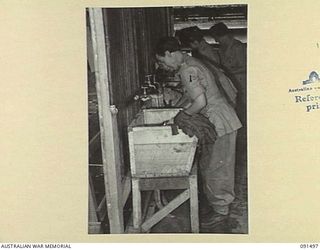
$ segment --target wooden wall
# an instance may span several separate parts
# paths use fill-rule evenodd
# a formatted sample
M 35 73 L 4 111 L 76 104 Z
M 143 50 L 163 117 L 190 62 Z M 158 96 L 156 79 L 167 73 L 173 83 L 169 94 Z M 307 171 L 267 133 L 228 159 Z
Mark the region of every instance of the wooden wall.
M 120 146 L 122 159 L 121 166 L 121 175 L 124 177 L 129 168 L 129 154 L 127 134 L 127 127 L 134 117 L 140 108 L 139 102 L 133 100 L 134 96 L 139 93 L 139 89 L 144 80 L 144 76 L 153 72 L 154 59 L 153 50 L 155 43 L 160 37 L 173 34 L 173 26 L 171 14 L 174 12 L 169 8 L 109 8 L 103 10 L 105 31 L 106 35 L 107 57 L 109 64 L 109 69 L 111 88 L 111 105 L 116 105 L 119 111 L 118 116 L 118 126 L 120 141 Z

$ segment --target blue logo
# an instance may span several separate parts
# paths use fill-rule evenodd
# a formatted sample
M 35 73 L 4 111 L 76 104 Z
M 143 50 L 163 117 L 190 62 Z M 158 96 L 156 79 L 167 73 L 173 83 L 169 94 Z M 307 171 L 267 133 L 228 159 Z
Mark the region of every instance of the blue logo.
M 313 83 L 320 82 L 319 75 L 316 73 L 318 72 L 312 71 L 309 76 L 309 79 L 304 81 L 303 80 L 303 85 L 309 84 Z

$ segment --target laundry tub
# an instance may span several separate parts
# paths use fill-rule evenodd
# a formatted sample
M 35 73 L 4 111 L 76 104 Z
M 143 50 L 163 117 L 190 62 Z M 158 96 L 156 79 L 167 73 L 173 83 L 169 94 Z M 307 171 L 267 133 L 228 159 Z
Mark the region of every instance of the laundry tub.
M 174 108 L 176 109 L 159 108 L 161 109 L 144 109 L 139 112 L 128 128 L 129 147 L 131 171 L 132 177 L 144 178 L 159 177 L 182 176 L 188 176 L 192 167 L 197 144 L 198 140 L 195 136 L 191 137 L 185 134 L 182 130 L 178 129 L 178 134 L 173 136 L 171 124 L 164 126 L 161 123 L 174 117 L 181 109 Z

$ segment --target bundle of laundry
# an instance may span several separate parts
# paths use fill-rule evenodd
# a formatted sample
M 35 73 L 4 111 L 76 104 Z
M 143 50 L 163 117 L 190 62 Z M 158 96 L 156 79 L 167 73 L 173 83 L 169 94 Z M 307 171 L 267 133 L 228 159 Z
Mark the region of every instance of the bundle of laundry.
M 216 141 L 217 135 L 215 128 L 215 127 L 209 120 L 209 119 L 201 114 L 194 114 L 190 115 L 183 111 L 180 111 L 174 118 L 174 124 L 178 126 L 182 131 L 191 137 L 195 135 L 198 139 L 199 140 L 199 144 L 208 144 L 213 143 Z

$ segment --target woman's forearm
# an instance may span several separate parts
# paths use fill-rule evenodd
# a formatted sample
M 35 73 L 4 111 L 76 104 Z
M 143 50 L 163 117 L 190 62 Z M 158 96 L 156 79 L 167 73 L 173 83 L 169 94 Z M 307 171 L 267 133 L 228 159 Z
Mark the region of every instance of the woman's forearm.
M 197 113 L 198 113 L 205 107 L 207 103 L 206 98 L 204 94 L 202 94 L 196 98 L 191 104 L 190 106 L 185 109 L 185 111 L 186 113 L 191 115 Z

